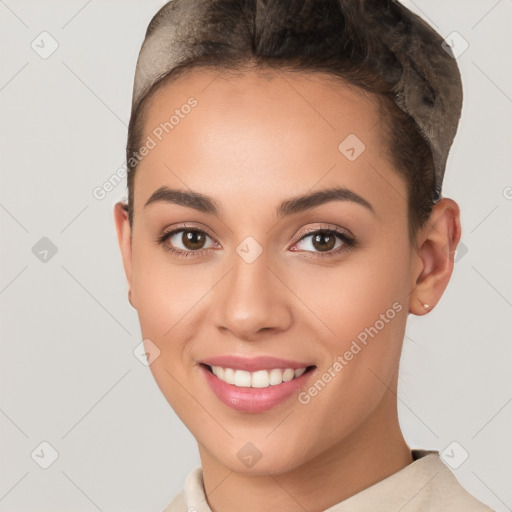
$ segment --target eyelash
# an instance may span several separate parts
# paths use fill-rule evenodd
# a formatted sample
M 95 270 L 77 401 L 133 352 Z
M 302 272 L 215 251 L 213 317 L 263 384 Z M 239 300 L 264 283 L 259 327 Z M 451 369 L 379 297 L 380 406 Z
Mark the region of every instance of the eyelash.
M 314 256 L 307 257 L 320 258 L 333 257 L 344 251 L 350 250 L 358 245 L 357 241 L 346 233 L 336 228 L 321 228 L 314 230 L 301 232 L 297 241 L 294 245 L 298 243 L 304 239 L 314 235 L 321 234 L 336 235 L 344 244 L 335 250 L 328 251 L 324 253 L 320 252 L 313 252 Z M 183 225 L 178 228 L 168 231 L 157 237 L 156 242 L 166 250 L 181 258 L 185 258 L 191 256 L 199 257 L 210 250 L 210 248 L 205 249 L 184 251 L 175 249 L 168 244 L 168 239 L 175 234 L 186 231 L 203 234 L 213 239 L 206 231 L 195 227 Z M 309 255 L 313 251 L 303 251 Z

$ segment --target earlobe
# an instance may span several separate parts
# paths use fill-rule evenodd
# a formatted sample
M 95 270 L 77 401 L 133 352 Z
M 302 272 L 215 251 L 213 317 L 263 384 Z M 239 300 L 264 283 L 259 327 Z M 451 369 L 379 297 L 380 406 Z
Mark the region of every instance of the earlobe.
M 132 289 L 132 254 L 131 233 L 131 229 L 128 216 L 128 211 L 126 203 L 121 202 L 117 202 L 114 207 L 114 218 L 118 241 L 121 252 L 123 263 L 128 286 L 128 298 L 131 305 L 135 308 L 132 298 L 131 287 Z
M 414 255 L 416 259 L 415 272 L 412 285 L 413 290 L 410 296 L 409 311 L 414 314 L 421 315 L 429 313 L 439 301 L 447 286 L 453 270 L 455 251 L 461 236 L 460 211 L 456 202 L 450 199 L 443 198 L 433 207 L 429 219 L 418 235 L 419 244 Z

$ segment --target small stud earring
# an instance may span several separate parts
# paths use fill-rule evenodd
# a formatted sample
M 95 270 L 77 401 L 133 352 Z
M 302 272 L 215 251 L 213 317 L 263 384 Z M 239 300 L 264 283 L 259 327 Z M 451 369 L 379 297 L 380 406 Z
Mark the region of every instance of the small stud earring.
M 423 304 L 425 310 L 429 310 L 430 309 L 430 305 L 429 305 L 425 303 L 426 304 Z

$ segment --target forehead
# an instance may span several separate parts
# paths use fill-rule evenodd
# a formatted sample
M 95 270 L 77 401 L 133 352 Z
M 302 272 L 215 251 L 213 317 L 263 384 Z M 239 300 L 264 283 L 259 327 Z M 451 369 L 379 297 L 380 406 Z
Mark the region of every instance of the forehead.
M 275 200 L 305 192 L 320 184 L 324 186 L 342 185 L 362 194 L 373 195 L 377 199 L 397 199 L 397 190 L 405 194 L 405 185 L 390 163 L 388 146 L 382 134 L 383 125 L 382 112 L 377 98 L 372 94 L 324 74 L 256 69 L 234 73 L 219 69 L 199 68 L 186 73 L 176 81 L 166 84 L 158 90 L 148 103 L 144 119 L 142 143 L 151 139 L 153 147 L 138 165 L 135 181 L 135 210 L 161 185 L 193 189 L 219 198 L 221 202 L 235 203 L 234 194 L 239 193 L 240 205 L 246 201 Z
M 231 70 L 206 67 L 198 67 L 184 72 L 174 81 L 164 83 L 148 102 L 145 115 L 145 131 L 168 119 L 173 109 L 180 110 L 192 96 L 198 101 L 199 108 L 194 109 L 195 129 L 205 128 L 205 119 L 210 116 L 209 123 L 214 122 L 213 115 L 222 123 L 230 122 L 234 129 L 237 122 L 254 125 L 255 131 L 264 125 L 265 130 L 275 132 L 286 128 L 290 131 L 290 124 L 297 119 L 303 120 L 304 132 L 315 130 L 319 137 L 332 135 L 335 140 L 348 129 L 372 139 L 371 143 L 379 142 L 380 131 L 372 129 L 381 122 L 383 112 L 376 95 L 327 73 L 281 70 L 277 68 L 254 68 L 243 70 Z M 295 127 L 294 135 L 298 135 L 299 127 Z M 312 141 L 316 133 L 309 133 Z M 179 131 L 185 131 L 187 127 L 181 127 Z

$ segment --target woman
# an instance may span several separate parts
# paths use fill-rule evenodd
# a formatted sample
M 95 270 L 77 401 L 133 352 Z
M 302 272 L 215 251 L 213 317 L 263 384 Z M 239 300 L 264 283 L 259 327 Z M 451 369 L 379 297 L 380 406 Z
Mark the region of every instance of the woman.
M 463 489 L 435 450 L 409 449 L 399 426 L 396 395 L 399 361 L 408 314 L 427 315 L 438 303 L 450 279 L 460 232 L 459 207 L 440 194 L 447 156 L 457 129 L 463 95 L 457 65 L 441 37 L 418 17 L 394 1 L 327 0 L 293 1 L 173 0 L 160 9 L 151 21 L 137 62 L 127 148 L 129 202 L 115 204 L 115 220 L 132 306 L 137 310 L 151 371 L 168 402 L 197 440 L 202 466 L 189 473 L 183 489 L 164 511 L 312 511 L 415 510 L 485 511 L 492 510 Z

